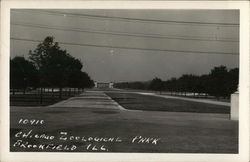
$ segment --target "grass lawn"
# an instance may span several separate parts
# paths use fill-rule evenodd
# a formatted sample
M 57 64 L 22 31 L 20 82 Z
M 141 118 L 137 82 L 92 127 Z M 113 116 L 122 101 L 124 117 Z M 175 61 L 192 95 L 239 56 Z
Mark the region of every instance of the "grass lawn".
M 10 96 L 10 105 L 13 106 L 47 106 L 56 103 L 60 101 L 65 100 L 76 95 L 77 93 L 74 94 L 73 92 L 70 93 L 66 91 L 64 91 L 62 92 L 62 96 L 63 97 L 59 98 L 59 92 L 44 92 L 41 99 L 41 95 L 38 92 L 36 93 L 17 94 L 13 95 L 12 93 Z
M 230 107 L 226 106 L 202 103 L 195 102 L 176 99 L 168 99 L 154 96 L 150 96 L 133 93 L 118 93 L 106 92 L 107 95 L 117 102 L 126 109 L 139 110 L 156 111 L 160 111 L 181 112 L 188 112 L 209 113 L 226 113 L 226 114 L 230 113 Z
M 144 112 L 134 111 L 104 110 L 96 109 L 70 108 L 72 107 L 62 108 L 47 108 L 49 107 L 37 108 L 13 107 L 11 110 L 10 151 L 25 151 L 30 152 L 34 151 L 49 152 L 57 152 L 57 150 L 45 149 L 44 150 L 38 149 L 18 147 L 12 147 L 17 140 L 22 140 L 31 144 L 50 144 L 68 146 L 74 145 L 78 148 L 73 152 L 138 152 L 175 153 L 238 153 L 238 138 L 237 131 L 238 122 L 217 118 L 214 120 L 204 120 L 204 118 L 199 118 L 187 117 L 183 118 L 174 116 L 171 112 L 143 111 Z M 118 137 L 123 141 L 119 142 L 88 142 L 72 140 L 63 141 L 59 140 L 59 132 L 67 132 L 68 136 L 91 137 Z M 33 129 L 33 133 L 52 135 L 56 137 L 52 140 L 48 140 L 33 138 L 18 138 L 14 135 L 21 131 L 26 133 Z M 139 143 L 138 142 L 132 143 L 132 139 L 137 136 L 140 136 L 160 139 L 157 144 Z M 44 119 L 46 124 L 40 125 L 22 125 L 17 123 L 20 118 L 25 119 Z M 88 150 L 87 147 L 90 144 L 95 145 L 100 148 L 103 144 L 107 151 L 93 150 Z M 61 152 L 68 152 L 66 149 Z

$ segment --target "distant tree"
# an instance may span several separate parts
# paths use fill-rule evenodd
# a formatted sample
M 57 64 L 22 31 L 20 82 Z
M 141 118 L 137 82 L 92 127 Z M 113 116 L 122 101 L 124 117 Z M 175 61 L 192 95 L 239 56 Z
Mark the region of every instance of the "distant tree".
M 155 77 L 157 78 L 155 78 L 150 82 L 149 87 L 150 90 L 159 91 L 161 94 L 161 90 L 162 91 L 164 86 L 163 81 L 159 78 Z
M 177 91 L 178 87 L 177 89 L 177 79 L 175 78 L 171 78 L 169 81 L 169 85 L 168 86 L 171 93 L 172 95 L 172 93 Z
M 24 58 L 24 57 L 17 56 L 10 60 L 10 87 L 14 89 L 15 88 L 19 89 L 23 89 L 24 93 L 28 86 L 29 87 L 36 87 L 37 85 L 37 70 L 32 62 L 29 61 Z
M 229 95 L 237 91 L 238 87 L 239 79 L 239 69 L 237 68 L 236 68 L 229 70 L 228 73 L 226 85 L 227 85 L 227 94 Z
M 131 85 L 130 88 L 143 90 L 144 89 L 148 89 L 148 82 L 141 82 L 137 81 L 135 82 L 131 82 L 130 85 Z
M 147 81 L 142 81 L 144 82 L 140 81 L 136 81 L 134 82 L 124 82 L 116 83 L 115 82 L 114 87 L 124 89 L 129 89 L 127 88 L 132 89 L 136 89 L 145 90 L 149 89 L 149 82 Z
M 181 77 L 177 78 L 172 78 L 168 80 L 164 81 L 156 77 L 151 81 L 149 83 L 145 82 L 127 82 L 117 83 L 116 82 L 115 87 L 120 88 L 124 88 L 139 89 L 160 91 L 167 91 L 171 93 L 172 94 L 175 92 L 182 93 L 186 94 L 186 92 L 190 92 L 194 94 L 194 95 L 204 93 L 202 94 L 214 96 L 218 98 L 221 97 L 229 97 L 231 93 L 233 93 L 237 90 L 239 77 L 239 69 L 237 68 L 229 70 L 224 66 L 217 66 L 219 67 L 214 67 L 209 74 L 202 75 L 200 76 L 189 74 L 183 74 Z
M 220 66 L 218 67 L 214 67 L 211 71 L 209 75 L 209 81 L 208 83 L 209 91 L 208 91 L 210 95 L 212 95 L 218 98 L 221 96 L 224 97 L 228 96 L 227 88 L 227 84 L 224 84 L 227 82 L 228 76 L 228 72 L 226 66 Z
M 184 92 L 185 96 L 186 94 L 186 92 L 194 92 L 195 90 L 195 84 L 197 80 L 197 77 L 193 75 L 189 74 L 185 74 L 181 76 L 178 80 L 178 88 L 180 92 Z
M 203 93 L 207 94 L 208 92 L 208 87 L 209 89 L 208 84 L 209 86 L 208 81 L 208 75 L 203 75 L 201 76 L 197 76 L 196 80 L 195 81 L 194 92 L 197 93 Z

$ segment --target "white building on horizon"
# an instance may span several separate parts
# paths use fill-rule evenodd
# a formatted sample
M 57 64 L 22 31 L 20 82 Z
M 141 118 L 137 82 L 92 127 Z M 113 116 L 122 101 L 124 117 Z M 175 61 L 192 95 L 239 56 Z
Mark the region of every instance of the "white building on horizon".
M 95 88 L 113 88 L 114 83 L 112 82 L 99 82 L 95 81 L 94 84 L 95 82 Z

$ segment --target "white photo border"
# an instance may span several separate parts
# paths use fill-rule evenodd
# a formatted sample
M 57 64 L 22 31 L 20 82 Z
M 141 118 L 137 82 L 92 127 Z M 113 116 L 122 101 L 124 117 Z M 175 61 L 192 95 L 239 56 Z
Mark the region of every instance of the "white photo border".
M 189 162 L 198 161 L 224 161 L 222 162 L 230 161 L 234 162 L 241 161 L 249 161 L 249 98 L 249 77 L 250 58 L 249 55 L 249 7 L 250 9 L 249 1 L 77 1 L 66 0 L 62 1 L 56 0 L 43 0 L 39 1 L 23 0 L 1 0 L 1 34 L 0 75 L 1 79 L 0 86 L 0 100 L 1 104 L 0 115 L 1 136 L 0 147 L 0 161 L 37 161 L 108 161 L 145 161 L 149 162 L 164 161 L 170 161 L 174 162 L 181 161 Z M 236 9 L 240 10 L 240 60 L 239 103 L 239 154 L 196 154 L 155 153 L 72 153 L 64 153 L 60 152 L 56 153 L 49 152 L 49 153 L 38 152 L 34 153 L 22 152 L 9 152 L 9 123 L 10 119 L 9 104 L 9 69 L 10 47 L 10 9 L 27 9 L 106 9 L 185 9 L 212 9 Z

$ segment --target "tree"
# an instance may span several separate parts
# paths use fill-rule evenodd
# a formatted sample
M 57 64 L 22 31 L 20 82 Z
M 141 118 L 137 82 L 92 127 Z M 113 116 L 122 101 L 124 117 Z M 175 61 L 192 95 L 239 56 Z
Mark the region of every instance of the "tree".
M 70 87 L 79 88 L 83 88 L 81 89 L 88 88 L 92 88 L 94 86 L 94 82 L 86 72 L 78 71 L 79 72 L 72 73 L 69 80 L 69 85 Z
M 195 87 L 196 79 L 197 77 L 191 74 L 185 74 L 181 76 L 178 80 L 179 86 L 178 84 L 179 88 L 178 86 L 180 92 L 184 92 L 186 96 L 186 92 L 193 92 L 195 91 Z
M 237 68 L 235 68 L 228 71 L 227 83 L 226 81 L 227 89 L 227 94 L 229 95 L 237 91 L 238 87 L 239 79 L 239 69 Z
M 47 86 L 52 87 L 59 87 L 60 91 L 60 93 L 59 97 L 61 98 L 62 93 L 62 89 L 63 87 L 71 85 L 71 86 L 76 87 L 79 82 L 88 82 L 84 79 L 88 79 L 87 77 L 83 77 L 81 71 L 81 70 L 83 66 L 80 60 L 73 57 L 65 50 L 62 50 L 57 42 L 54 42 L 54 38 L 50 36 L 49 36 L 45 38 L 43 42 L 38 44 L 36 49 L 32 51 L 29 52 L 29 57 L 33 62 L 36 66 L 39 72 L 40 84 L 41 87 Z M 69 82 L 73 82 L 72 84 Z
M 214 67 L 211 71 L 209 75 L 209 80 L 208 84 L 209 88 L 209 94 L 215 96 L 217 98 L 219 98 L 221 96 L 225 97 L 228 96 L 227 89 L 227 85 L 224 83 L 226 83 L 228 78 L 227 76 L 228 72 L 226 67 L 224 66 L 220 66 L 218 67 Z
M 228 97 L 237 90 L 239 77 L 239 70 L 240 69 L 236 68 L 229 70 L 224 66 L 217 66 L 219 67 L 214 67 L 209 74 L 207 74 L 199 76 L 191 74 L 183 74 L 181 77 L 177 78 L 172 78 L 168 80 L 164 81 L 156 77 L 151 81 L 149 83 L 145 82 L 127 82 L 117 83 L 116 82 L 115 87 L 120 88 L 125 88 L 151 90 L 160 91 L 164 90 L 165 91 L 170 91 L 172 96 L 173 92 L 179 92 L 186 94 L 186 92 L 190 92 L 194 94 L 201 94 L 201 93 L 217 97 L 219 100 L 219 97 Z
M 161 79 L 156 77 L 157 78 L 155 78 L 151 81 L 149 85 L 149 89 L 156 91 L 160 91 L 160 94 L 163 89 L 163 85 L 164 85 L 162 80 Z
M 31 62 L 27 60 L 23 57 L 17 56 L 10 60 L 10 87 L 13 89 L 17 88 L 18 89 L 23 89 L 24 93 L 28 86 L 29 87 L 36 87 L 37 85 L 37 70 L 32 62 Z
M 207 94 L 208 92 L 209 87 L 207 86 L 209 85 L 208 78 L 209 78 L 208 75 L 201 75 L 203 76 L 199 76 L 196 78 L 194 90 L 195 93 L 203 93 Z
M 176 78 L 172 78 L 166 82 L 169 84 L 167 85 L 168 89 L 171 93 L 171 96 L 173 92 L 177 91 L 177 86 L 176 82 L 177 84 L 177 79 Z

